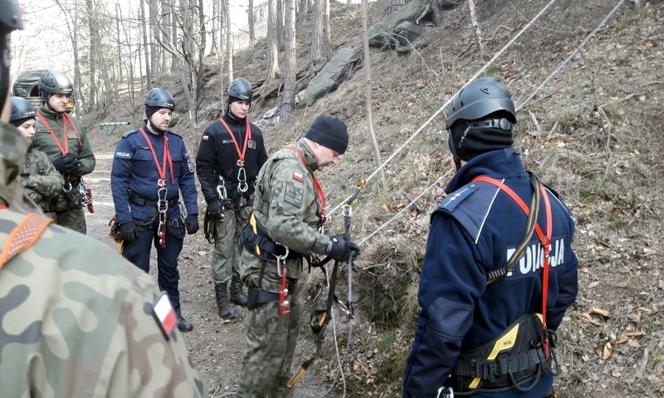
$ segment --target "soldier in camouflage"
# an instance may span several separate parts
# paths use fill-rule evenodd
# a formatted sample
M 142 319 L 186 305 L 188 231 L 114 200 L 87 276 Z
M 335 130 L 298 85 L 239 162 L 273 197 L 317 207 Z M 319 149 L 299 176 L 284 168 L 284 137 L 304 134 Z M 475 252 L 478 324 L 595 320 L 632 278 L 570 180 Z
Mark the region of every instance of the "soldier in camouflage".
M 19 181 L 24 190 L 25 195 L 38 205 L 45 214 L 55 220 L 56 216 L 55 209 L 57 201 L 63 190 L 64 180 L 62 176 L 53 166 L 45 153 L 34 149 L 31 144 L 35 133 L 36 111 L 29 101 L 21 97 L 11 97 L 11 108 L 10 123 L 16 126 L 26 140 L 28 147 L 26 158 L 19 177 Z
M 158 318 L 158 314 L 172 314 L 172 308 L 167 307 L 165 312 L 157 311 L 153 303 L 159 296 L 150 277 L 127 262 L 105 245 L 60 226 L 50 224 L 52 220 L 33 213 L 40 210 L 30 201 L 25 199 L 17 177 L 25 159 L 27 144 L 17 129 L 9 124 L 9 103 L 7 99 L 9 80 L 9 33 L 21 27 L 20 11 L 15 0 L 0 0 L 0 107 L 3 111 L 0 119 L 0 244 L 3 248 L 0 255 L 0 382 L 2 397 L 205 397 L 204 386 L 188 357 L 182 336 L 173 328 L 169 317 Z
M 336 163 L 348 146 L 348 136 L 345 124 L 336 118 L 321 116 L 314 123 L 304 137 L 291 146 L 282 149 L 269 158 L 258 175 L 254 203 L 254 213 L 241 235 L 243 250 L 240 261 L 240 276 L 249 289 L 247 307 L 249 311 L 245 321 L 248 347 L 243 363 L 242 375 L 238 397 L 288 397 L 291 392 L 287 385 L 298 333 L 299 313 L 297 293 L 298 284 L 303 268 L 303 256 L 310 253 L 326 254 L 337 260 L 346 260 L 353 251 L 359 254 L 359 247 L 341 235 L 330 237 L 320 232 L 325 216 L 325 195 L 313 172 Z M 274 255 L 283 255 L 285 262 L 277 261 Z M 288 299 L 279 298 L 280 290 Z
M 82 181 L 81 177 L 90 173 L 94 170 L 96 162 L 88 137 L 87 129 L 78 118 L 71 116 L 68 112 L 68 105 L 73 93 L 73 83 L 63 72 L 50 68 L 39 80 L 39 90 L 42 103 L 37 114 L 36 132 L 32 146 L 36 149 L 45 152 L 56 169 L 61 173 L 65 180 L 65 185 L 59 198 L 56 211 L 56 220 L 58 224 L 82 233 L 86 234 L 86 225 L 79 185 Z

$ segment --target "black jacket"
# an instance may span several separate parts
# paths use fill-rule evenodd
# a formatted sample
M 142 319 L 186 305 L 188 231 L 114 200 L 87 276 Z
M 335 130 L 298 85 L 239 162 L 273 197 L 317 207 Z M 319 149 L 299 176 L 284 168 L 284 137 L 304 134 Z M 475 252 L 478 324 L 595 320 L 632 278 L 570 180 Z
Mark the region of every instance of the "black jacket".
M 207 202 L 219 198 L 216 190 L 219 175 L 224 178 L 229 198 L 239 199 L 240 194 L 237 190 L 237 181 L 239 167 L 237 166 L 238 156 L 234 142 L 224 126 L 219 120 L 215 120 L 203 133 L 196 157 L 196 168 L 203 195 Z M 251 138 L 248 142 L 245 157 L 246 178 L 249 185 L 249 190 L 243 194 L 248 199 L 253 193 L 255 179 L 260 169 L 267 159 L 267 155 L 261 130 L 250 122 Z M 240 121 L 226 114 L 223 117 L 232 132 L 241 151 L 242 150 L 246 132 L 246 120 Z

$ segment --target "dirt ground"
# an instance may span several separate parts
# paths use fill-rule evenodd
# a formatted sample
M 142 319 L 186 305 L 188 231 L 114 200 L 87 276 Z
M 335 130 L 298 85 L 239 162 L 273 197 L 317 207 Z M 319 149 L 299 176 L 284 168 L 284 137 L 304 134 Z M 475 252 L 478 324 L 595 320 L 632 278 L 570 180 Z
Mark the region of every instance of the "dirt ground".
M 518 114 L 517 141 L 527 166 L 558 191 L 578 221 L 574 248 L 580 260 L 579 297 L 568 312 L 559 331 L 561 373 L 556 383 L 560 397 L 655 397 L 664 395 L 664 278 L 659 260 L 664 253 L 658 241 L 664 215 L 662 183 L 664 176 L 663 102 L 664 94 L 664 1 L 658 0 L 637 8 L 628 1 L 589 45 Z M 410 54 L 401 57 L 390 51 L 372 51 L 374 124 L 384 160 L 478 69 L 548 2 L 543 0 L 483 1 L 477 11 L 487 39 L 485 54 L 476 52 L 466 6 L 444 13 L 442 25 L 426 29 Z M 353 329 L 352 350 L 343 366 L 348 396 L 398 397 L 403 368 L 412 340 L 417 304 L 415 298 L 430 212 L 441 199 L 442 182 L 399 220 L 368 242 L 354 274 L 358 310 Z M 180 266 L 183 313 L 194 323 L 194 331 L 184 335 L 197 367 L 207 380 L 211 397 L 229 396 L 236 388 L 244 346 L 242 321 L 222 323 L 216 315 L 209 265 L 211 248 L 200 233 L 186 238 Z M 505 81 L 518 105 L 608 13 L 616 2 L 603 0 L 582 1 L 562 0 L 485 73 Z M 442 118 L 438 118 L 387 167 L 385 185 L 370 184 L 354 205 L 353 236 L 364 237 L 406 205 L 419 192 L 449 170 Z M 364 76 L 361 69 L 337 89 L 308 108 L 298 108 L 292 118 L 264 131 L 270 152 L 295 138 L 320 113 L 332 114 L 348 122 L 351 139 L 350 149 L 336 169 L 320 176 L 332 205 L 353 191 L 356 182 L 373 171 L 372 149 L 366 135 L 366 114 L 364 110 Z M 94 137 L 99 163 L 94 175 L 96 213 L 88 216 L 90 235 L 104 241 L 112 210 L 108 184 L 111 150 L 120 135 Z M 296 397 L 323 397 L 335 372 L 334 346 L 329 332 L 323 358 L 296 389 Z M 333 35 L 334 47 L 359 44 L 359 10 L 333 7 L 332 23 L 341 33 Z M 260 42 L 256 50 L 236 55 L 237 74 L 259 81 L 265 58 Z M 195 153 L 200 134 L 209 120 L 196 125 L 182 117 L 175 130 L 184 133 L 190 153 Z M 204 112 L 220 108 L 217 79 L 208 81 Z M 303 327 L 295 365 L 313 350 L 307 329 Z M 273 100 L 256 105 L 251 114 L 254 120 L 277 103 Z M 371 24 L 381 19 L 382 7 L 375 2 L 371 9 Z M 340 325 L 339 345 L 344 355 L 346 325 Z M 305 44 L 309 27 L 304 23 L 300 33 Z M 304 44 L 298 62 L 308 63 Z M 315 286 L 321 277 L 313 273 L 309 286 Z M 176 86 L 173 80 L 165 76 L 163 84 Z M 332 230 L 340 227 L 338 216 Z M 343 395 L 338 389 L 331 396 Z

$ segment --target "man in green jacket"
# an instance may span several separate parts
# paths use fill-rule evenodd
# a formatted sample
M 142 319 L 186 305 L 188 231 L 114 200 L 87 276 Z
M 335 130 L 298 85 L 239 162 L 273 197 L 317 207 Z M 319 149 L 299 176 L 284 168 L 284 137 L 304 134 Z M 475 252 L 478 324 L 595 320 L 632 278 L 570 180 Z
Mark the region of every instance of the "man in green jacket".
M 46 154 L 32 147 L 32 140 L 35 134 L 36 111 L 31 103 L 24 98 L 13 96 L 11 100 L 11 108 L 10 123 L 18 129 L 26 140 L 28 147 L 26 158 L 19 177 L 19 181 L 26 195 L 41 208 L 45 214 L 55 220 L 56 216 L 55 207 L 60 196 L 64 185 L 64 180 L 62 176 L 53 166 Z
M 67 106 L 73 93 L 73 83 L 63 72 L 53 69 L 49 69 L 41 77 L 38 85 L 42 103 L 37 114 L 36 134 L 33 140 L 33 147 L 47 154 L 56 169 L 63 175 L 65 182 L 56 209 L 56 223 L 82 233 L 86 234 L 86 224 L 82 206 L 83 202 L 82 195 L 85 191 L 85 187 L 81 185 L 83 175 L 89 174 L 94 170 L 96 161 L 89 141 L 86 127 L 76 118 L 67 113 Z
M 310 253 L 327 255 L 339 261 L 346 261 L 352 253 L 359 254 L 359 248 L 342 234 L 330 237 L 319 231 L 325 220 L 325 194 L 314 174 L 315 171 L 337 163 L 340 156 L 346 151 L 348 140 L 346 125 L 337 118 L 321 116 L 314 123 L 305 136 L 294 144 L 280 150 L 268 159 L 258 174 L 253 205 L 254 213 L 241 234 L 240 240 L 244 247 L 240 260 L 240 276 L 249 289 L 247 301 L 246 334 L 248 349 L 243 362 L 242 377 L 238 393 L 238 397 L 284 397 L 289 395 L 290 389 L 287 384 L 296 343 L 299 323 L 298 282 L 303 272 L 303 256 Z M 279 260 L 274 256 L 283 255 Z
M 174 326 L 174 314 L 167 297 L 156 290 L 151 276 L 130 264 L 106 245 L 68 229 L 51 223 L 31 201 L 25 199 L 17 177 L 25 159 L 27 143 L 16 128 L 6 122 L 9 118 L 9 34 L 22 26 L 18 4 L 13 0 L 0 0 L 0 143 L 0 282 L 0 397 L 144 397 L 148 398 L 175 397 L 195 398 L 205 396 L 206 388 L 188 357 L 183 338 Z

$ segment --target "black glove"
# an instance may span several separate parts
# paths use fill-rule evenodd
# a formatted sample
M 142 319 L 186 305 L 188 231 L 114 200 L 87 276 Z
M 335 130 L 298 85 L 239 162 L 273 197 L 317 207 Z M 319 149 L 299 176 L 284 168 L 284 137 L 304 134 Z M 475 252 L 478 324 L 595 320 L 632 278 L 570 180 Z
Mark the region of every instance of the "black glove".
M 76 160 L 72 155 L 67 154 L 57 158 L 52 162 L 55 168 L 62 174 L 68 174 L 68 170 L 72 168 Z
M 185 227 L 188 234 L 193 234 L 197 232 L 199 228 L 198 217 L 197 219 L 198 214 L 188 214 L 185 219 Z
M 64 174 L 70 175 L 71 176 L 80 177 L 82 174 L 83 169 L 83 165 L 81 161 L 77 160 L 73 160 L 73 162 L 66 166 L 65 167 Z
M 347 261 L 352 251 L 355 257 L 360 254 L 360 249 L 358 245 L 353 242 L 349 240 L 342 234 L 338 234 L 330 238 L 330 241 L 326 249 L 326 254 L 338 261 Z
M 210 202 L 208 202 L 207 207 L 206 213 L 209 218 L 216 220 L 220 220 L 222 212 L 221 211 L 221 204 L 220 200 L 213 200 Z
M 120 225 L 120 235 L 125 243 L 132 243 L 138 239 L 138 234 L 134 221 L 129 221 L 131 222 L 124 223 Z

